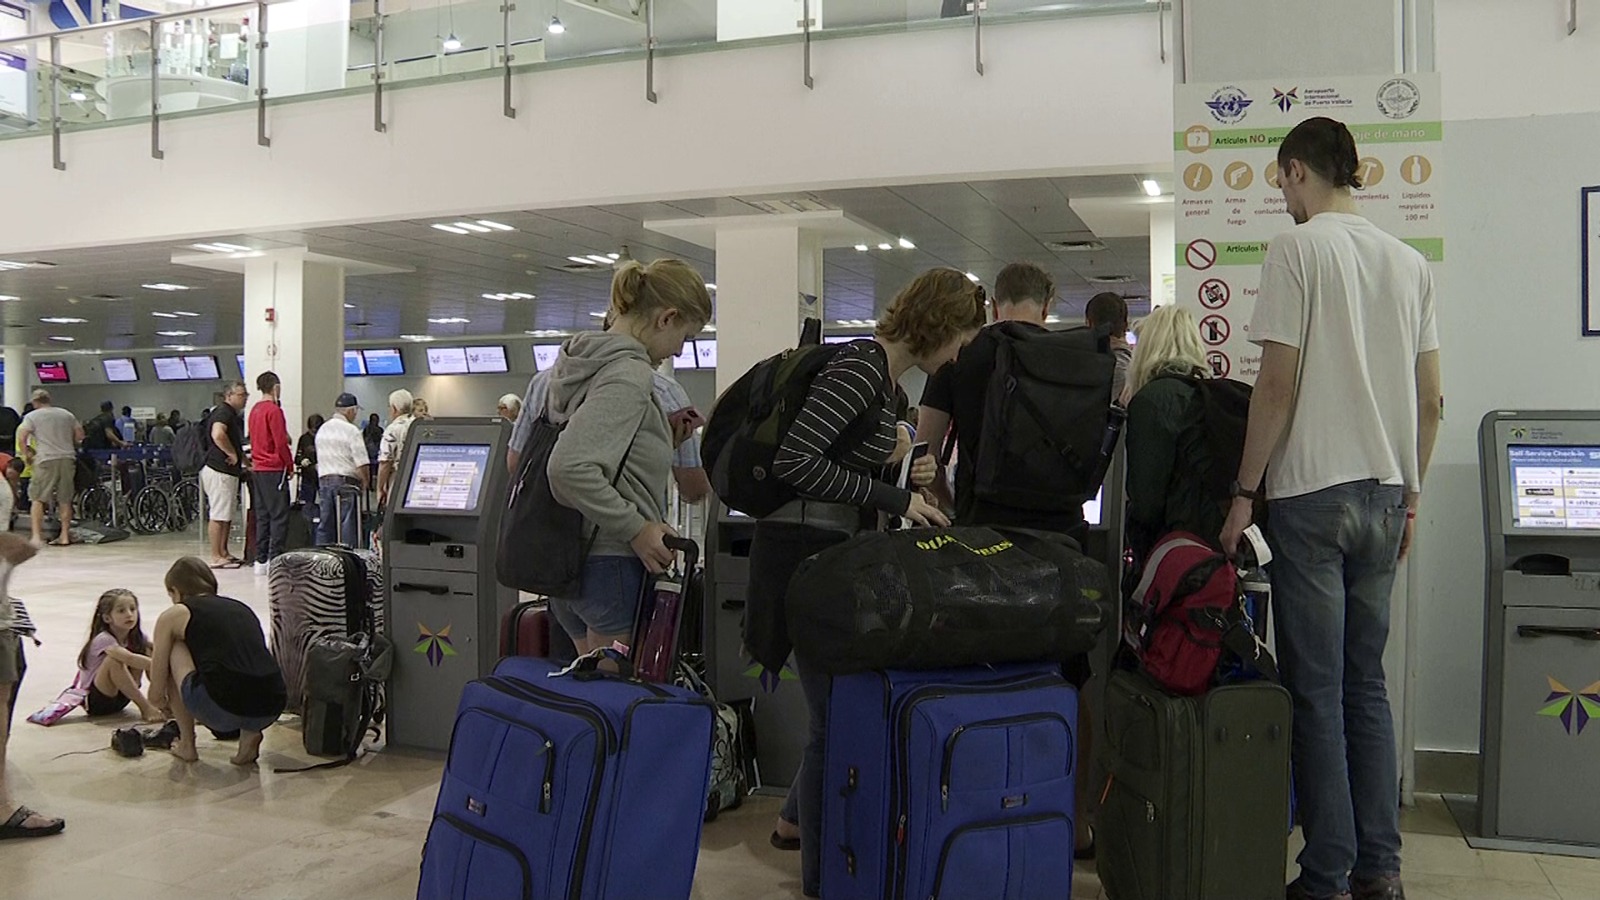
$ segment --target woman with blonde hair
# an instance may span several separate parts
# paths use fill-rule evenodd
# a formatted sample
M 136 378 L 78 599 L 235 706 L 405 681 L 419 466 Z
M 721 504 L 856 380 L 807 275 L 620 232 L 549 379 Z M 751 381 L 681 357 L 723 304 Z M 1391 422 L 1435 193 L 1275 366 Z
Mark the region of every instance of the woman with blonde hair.
M 578 334 L 564 344 L 551 373 L 545 407 L 551 425 L 565 425 L 549 457 L 547 472 L 554 499 L 582 513 L 591 548 L 583 570 L 580 597 L 551 598 L 550 610 L 582 654 L 619 642 L 629 644 L 636 611 L 648 574 L 663 572 L 674 560 L 663 539 L 676 534 L 666 522 L 665 500 L 672 475 L 673 433 L 653 390 L 654 367 L 680 354 L 686 339 L 700 332 L 712 317 L 712 302 L 703 277 L 682 260 L 664 259 L 645 266 L 633 260 L 617 268 L 606 330 Z
M 1219 534 L 1227 511 L 1208 496 L 1205 474 L 1213 463 L 1205 432 L 1204 399 L 1198 381 L 1211 375 L 1196 321 L 1188 311 L 1173 305 L 1156 309 L 1135 328 L 1138 339 L 1129 368 L 1127 389 L 1131 395 L 1126 426 L 1127 454 L 1127 541 L 1141 565 L 1154 543 L 1169 531 L 1180 530 L 1207 537 Z

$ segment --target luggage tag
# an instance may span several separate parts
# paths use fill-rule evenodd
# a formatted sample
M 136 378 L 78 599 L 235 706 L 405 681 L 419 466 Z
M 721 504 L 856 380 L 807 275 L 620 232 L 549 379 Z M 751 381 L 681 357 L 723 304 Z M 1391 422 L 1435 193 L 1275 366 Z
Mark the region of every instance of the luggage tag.
M 1272 561 L 1273 556 L 1268 543 L 1258 525 L 1252 524 L 1243 531 L 1242 535 L 1251 545 L 1258 565 L 1265 566 Z

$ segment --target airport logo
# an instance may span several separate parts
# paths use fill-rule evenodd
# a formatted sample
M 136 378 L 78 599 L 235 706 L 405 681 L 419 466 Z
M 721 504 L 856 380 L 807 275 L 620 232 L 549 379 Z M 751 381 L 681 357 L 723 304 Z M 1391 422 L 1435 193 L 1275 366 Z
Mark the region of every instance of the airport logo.
M 1231 86 L 1226 86 L 1214 92 L 1212 99 L 1206 103 L 1217 121 L 1224 124 L 1234 124 L 1244 119 L 1248 108 L 1254 102 L 1241 89 Z
M 1547 675 L 1550 692 L 1537 715 L 1544 717 L 1558 718 L 1568 735 L 1580 735 L 1592 719 L 1600 718 L 1600 680 L 1577 692 L 1572 691 L 1555 679 Z
M 413 652 L 425 655 L 430 665 L 435 668 L 441 666 L 445 658 L 458 655 L 450 635 L 452 625 L 447 625 L 435 633 L 419 622 L 418 624 L 419 636 Z
M 1377 103 L 1380 111 L 1387 117 L 1393 119 L 1406 119 L 1415 113 L 1420 106 L 1421 92 L 1413 82 L 1402 78 L 1395 78 L 1381 86 L 1377 94 Z
M 1273 102 L 1282 113 L 1289 113 L 1293 107 L 1300 103 L 1299 90 L 1298 86 L 1287 91 L 1274 88 Z

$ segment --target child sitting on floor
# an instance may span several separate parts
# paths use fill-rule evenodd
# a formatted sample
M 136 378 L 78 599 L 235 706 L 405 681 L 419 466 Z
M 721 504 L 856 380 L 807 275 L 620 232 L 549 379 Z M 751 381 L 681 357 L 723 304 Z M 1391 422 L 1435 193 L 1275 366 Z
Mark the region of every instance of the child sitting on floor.
M 150 668 L 152 647 L 142 629 L 137 596 L 125 589 L 114 589 L 101 594 L 91 623 L 89 637 L 79 656 L 80 673 L 77 684 L 87 690 L 86 711 L 91 718 L 119 713 L 131 702 L 137 705 L 145 722 L 163 722 L 165 718 L 161 711 L 147 699 L 141 688 L 144 675 Z

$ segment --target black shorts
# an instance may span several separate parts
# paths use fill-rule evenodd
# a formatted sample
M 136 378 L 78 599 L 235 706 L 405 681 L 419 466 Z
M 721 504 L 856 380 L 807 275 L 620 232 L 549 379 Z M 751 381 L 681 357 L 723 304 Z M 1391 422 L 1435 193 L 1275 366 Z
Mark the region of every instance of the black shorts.
M 101 692 L 98 688 L 91 684 L 88 690 L 86 705 L 86 711 L 89 716 L 94 717 L 110 715 L 118 713 L 125 709 L 132 700 L 120 692 L 113 696 L 109 696 Z

